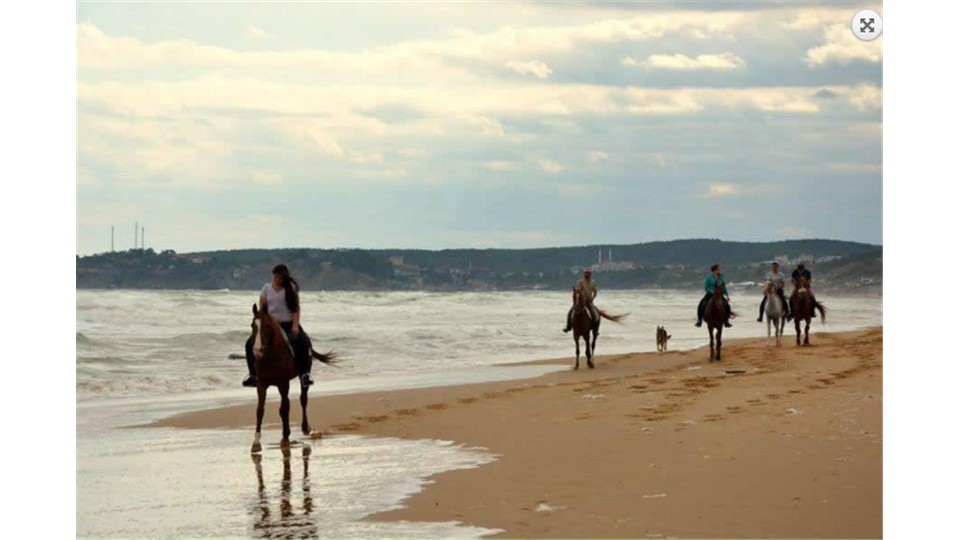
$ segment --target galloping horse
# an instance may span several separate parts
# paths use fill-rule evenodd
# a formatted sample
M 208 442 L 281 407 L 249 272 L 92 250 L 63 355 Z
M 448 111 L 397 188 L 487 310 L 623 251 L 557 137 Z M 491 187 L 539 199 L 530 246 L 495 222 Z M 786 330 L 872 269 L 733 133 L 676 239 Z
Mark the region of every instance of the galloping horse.
M 576 351 L 576 361 L 574 369 L 579 370 L 580 346 L 580 338 L 583 337 L 588 366 L 591 370 L 595 367 L 592 360 L 599 329 L 600 319 L 591 325 L 591 318 L 585 297 L 576 293 L 574 288 L 574 311 L 571 319 Z M 618 323 L 629 314 L 615 315 L 609 315 L 594 305 L 599 316 Z M 590 337 L 592 330 L 592 343 Z
M 820 309 L 821 322 L 825 323 L 825 307 L 818 303 L 815 303 L 810 292 L 810 285 L 809 280 L 801 277 L 798 282 L 790 299 L 792 312 L 797 335 L 796 344 L 801 345 L 801 333 L 800 324 L 801 320 L 805 321 L 803 345 L 809 345 L 809 331 L 811 320 L 816 314 L 816 308 Z
M 765 286 L 764 293 L 766 299 L 765 306 L 765 310 L 767 321 L 768 341 L 771 336 L 771 325 L 772 325 L 777 348 L 781 346 L 781 339 L 786 320 L 782 303 L 775 284 L 769 281 Z
M 704 320 L 707 324 L 710 337 L 710 361 L 721 361 L 722 334 L 726 317 L 726 309 L 723 300 L 723 284 L 718 283 L 715 288 L 713 295 L 706 305 L 704 313 Z M 714 346 L 714 332 L 716 329 L 716 346 Z M 731 311 L 731 317 L 735 316 Z
M 253 319 L 251 326 L 254 338 L 255 362 L 255 370 L 257 377 L 257 390 L 258 402 L 256 414 L 256 430 L 251 452 L 259 452 L 262 448 L 260 443 L 261 429 L 265 406 L 266 393 L 269 386 L 276 386 L 281 396 L 280 414 L 283 428 L 281 446 L 285 447 L 289 445 L 289 438 L 291 431 L 289 425 L 289 413 L 290 405 L 288 395 L 291 379 L 297 378 L 299 374 L 296 363 L 294 351 L 279 323 L 264 310 L 260 310 L 253 304 Z M 307 416 L 308 388 L 301 383 L 302 429 L 304 436 L 311 432 Z M 334 365 L 336 356 L 332 351 L 325 354 L 316 353 L 308 342 L 307 346 L 311 353 L 311 357 L 330 365 Z

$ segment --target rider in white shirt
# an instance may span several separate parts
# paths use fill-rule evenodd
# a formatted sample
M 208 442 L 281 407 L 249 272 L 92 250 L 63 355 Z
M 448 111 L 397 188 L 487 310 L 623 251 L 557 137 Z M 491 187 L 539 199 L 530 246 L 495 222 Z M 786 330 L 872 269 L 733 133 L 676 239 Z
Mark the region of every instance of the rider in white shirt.
M 789 320 L 793 317 L 790 312 L 790 306 L 785 297 L 784 289 L 786 277 L 779 269 L 779 264 L 776 262 L 772 262 L 770 272 L 766 275 L 765 283 L 774 283 L 777 293 L 781 300 L 783 308 L 786 314 L 786 319 Z M 765 306 L 766 296 L 764 296 L 760 306 L 759 315 L 757 321 L 762 323 Z

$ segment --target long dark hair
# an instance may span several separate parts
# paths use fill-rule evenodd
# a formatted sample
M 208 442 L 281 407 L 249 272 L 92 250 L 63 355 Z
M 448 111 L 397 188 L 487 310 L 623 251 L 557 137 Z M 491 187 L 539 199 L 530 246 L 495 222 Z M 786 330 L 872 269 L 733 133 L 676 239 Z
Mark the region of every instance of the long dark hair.
M 279 264 L 273 268 L 272 273 L 281 276 L 283 282 L 283 286 L 285 290 L 285 301 L 287 306 L 291 313 L 295 313 L 299 312 L 299 284 L 291 275 L 287 266 L 283 264 Z

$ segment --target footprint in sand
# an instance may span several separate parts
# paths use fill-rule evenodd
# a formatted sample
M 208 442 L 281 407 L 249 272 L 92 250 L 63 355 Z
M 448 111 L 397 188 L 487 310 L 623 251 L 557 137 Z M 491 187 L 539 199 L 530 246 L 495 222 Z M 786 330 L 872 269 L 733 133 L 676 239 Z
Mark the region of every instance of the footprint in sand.
M 487 392 L 483 394 L 483 397 L 488 398 L 495 398 L 500 397 L 504 395 L 502 392 Z
M 361 428 L 360 424 L 353 422 L 354 423 L 342 424 L 334 426 L 333 425 L 333 429 L 339 431 L 355 431 Z
M 395 411 L 395 414 L 399 416 L 415 416 L 420 414 L 420 411 L 416 409 L 402 409 Z
M 441 403 L 434 403 L 436 404 L 432 404 L 426 405 L 426 408 L 432 410 L 439 410 L 446 409 L 448 405 Z
M 469 398 L 461 398 L 457 400 L 459 403 L 466 404 L 472 403 L 477 401 L 477 398 L 467 397 Z

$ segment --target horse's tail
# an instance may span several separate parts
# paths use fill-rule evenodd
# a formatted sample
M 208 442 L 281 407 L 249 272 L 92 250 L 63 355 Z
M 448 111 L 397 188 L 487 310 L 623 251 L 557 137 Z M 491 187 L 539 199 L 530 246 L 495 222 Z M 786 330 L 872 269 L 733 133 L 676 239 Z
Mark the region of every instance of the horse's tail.
M 312 350 L 311 354 L 313 358 L 322 362 L 328 365 L 335 366 L 338 362 L 337 358 L 337 354 L 332 350 L 325 354 L 322 354 Z
M 825 324 L 825 317 L 826 309 L 823 305 L 818 302 L 816 302 L 814 306 L 814 310 L 815 312 L 818 307 L 820 311 L 821 324 Z
M 628 313 L 617 315 L 612 315 L 605 313 L 602 309 L 596 308 L 599 315 L 604 318 L 611 321 L 619 323 L 625 318 L 630 314 Z

